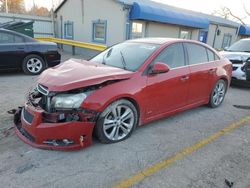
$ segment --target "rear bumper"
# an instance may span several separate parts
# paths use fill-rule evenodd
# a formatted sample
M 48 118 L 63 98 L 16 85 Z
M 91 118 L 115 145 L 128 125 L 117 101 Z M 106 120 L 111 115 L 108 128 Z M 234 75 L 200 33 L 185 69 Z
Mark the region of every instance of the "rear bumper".
M 31 146 L 43 149 L 62 150 L 77 150 L 92 145 L 92 134 L 95 123 L 93 122 L 79 122 L 81 121 L 58 123 L 43 123 L 43 110 L 37 109 L 29 105 L 25 105 L 22 109 L 18 115 L 19 119 L 15 124 L 15 129 L 16 133 L 20 139 Z M 61 142 L 66 139 L 73 143 L 67 144 Z

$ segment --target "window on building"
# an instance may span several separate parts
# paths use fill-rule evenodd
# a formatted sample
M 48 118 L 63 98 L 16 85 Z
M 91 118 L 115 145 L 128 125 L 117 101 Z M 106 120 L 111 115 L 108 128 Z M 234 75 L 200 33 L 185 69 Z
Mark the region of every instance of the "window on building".
M 74 31 L 73 22 L 69 21 L 68 21 L 64 23 L 64 38 L 67 39 L 74 39 Z
M 189 43 L 185 43 L 185 45 L 187 49 L 188 54 L 189 62 L 190 65 L 197 64 L 201 63 L 208 62 L 208 56 L 206 50 L 206 48 L 200 45 Z
M 94 21 L 93 24 L 93 42 L 106 43 L 107 25 L 107 21 L 99 20 L 98 21 Z
M 181 29 L 180 31 L 179 38 L 184 39 L 191 39 L 191 34 L 193 33 L 189 30 L 185 29 Z
M 229 47 L 231 45 L 232 35 L 230 34 L 224 34 L 222 45 L 223 50 L 225 47 Z
M 177 43 L 170 46 L 165 49 L 155 58 L 154 62 L 161 62 L 166 64 L 171 68 L 175 68 L 183 66 L 185 66 L 185 62 L 184 53 L 183 45 L 181 43 Z
M 132 34 L 131 38 L 133 39 L 140 38 L 144 37 L 144 27 L 143 23 L 135 22 L 133 22 L 132 25 Z
M 199 41 L 205 43 L 207 42 L 208 31 L 204 31 L 202 29 L 199 33 Z

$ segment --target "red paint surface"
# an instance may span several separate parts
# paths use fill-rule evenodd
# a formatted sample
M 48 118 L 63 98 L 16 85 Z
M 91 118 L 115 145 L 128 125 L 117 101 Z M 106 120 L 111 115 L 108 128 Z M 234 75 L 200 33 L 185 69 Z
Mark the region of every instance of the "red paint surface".
M 101 88 L 90 94 L 80 107 L 98 112 L 102 112 L 109 104 L 118 99 L 125 98 L 135 103 L 140 114 L 140 120 L 139 125 L 145 124 L 154 120 L 168 116 L 185 110 L 205 104 L 209 103 L 209 97 L 216 82 L 221 78 L 225 80 L 229 86 L 231 80 L 232 66 L 228 60 L 222 58 L 213 62 L 209 62 L 197 65 L 182 67 L 170 70 L 166 73 L 152 75 L 145 73 L 152 60 L 167 46 L 176 42 L 188 42 L 185 40 L 174 40 L 167 39 L 165 42 L 161 40 L 152 41 L 157 42 L 162 45 L 140 68 L 137 72 L 132 72 L 121 69 L 93 63 L 90 63 L 85 61 L 81 62 L 74 60 L 70 60 L 55 68 L 50 69 L 40 76 L 38 82 L 43 85 L 48 87 L 50 91 L 64 91 L 102 83 L 109 80 L 122 80 Z M 42 122 L 41 117 L 42 111 L 36 110 L 28 106 L 24 107 L 31 113 L 35 115 L 35 119 L 30 126 L 22 119 L 22 125 L 30 134 L 37 138 L 36 144 L 30 143 L 21 136 L 22 139 L 34 146 L 57 149 L 59 148 L 45 146 L 42 142 L 48 139 L 60 139 L 65 138 L 72 139 L 78 144 L 74 147 L 77 149 L 88 146 L 92 143 L 92 133 L 95 123 L 83 122 L 73 122 L 50 124 Z M 86 145 L 81 145 L 79 139 L 81 135 L 86 135 Z M 197 42 L 191 41 L 192 42 L 206 47 L 213 51 L 220 57 L 220 55 L 208 46 Z M 73 149 L 65 147 L 60 149 Z

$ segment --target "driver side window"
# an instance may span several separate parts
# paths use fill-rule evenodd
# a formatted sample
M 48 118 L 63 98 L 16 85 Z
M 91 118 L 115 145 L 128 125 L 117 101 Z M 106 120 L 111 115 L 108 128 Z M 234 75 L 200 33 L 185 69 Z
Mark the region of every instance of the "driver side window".
M 177 43 L 169 46 L 165 49 L 155 58 L 154 63 L 157 62 L 161 62 L 166 64 L 171 68 L 175 68 L 185 66 L 184 48 L 183 47 L 182 43 Z

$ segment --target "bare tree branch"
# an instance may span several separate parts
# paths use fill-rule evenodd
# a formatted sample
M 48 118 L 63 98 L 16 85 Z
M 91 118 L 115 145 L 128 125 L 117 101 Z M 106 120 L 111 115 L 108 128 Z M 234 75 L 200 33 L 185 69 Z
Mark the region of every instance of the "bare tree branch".
M 250 16 L 250 12 L 246 9 L 246 5 L 244 3 L 243 6 L 245 13 L 249 16 Z
M 232 11 L 227 7 L 225 7 L 225 8 L 231 16 L 235 18 L 239 21 L 244 25 L 246 25 L 244 21 L 242 20 L 243 19 L 239 17 L 232 13 Z
M 226 19 L 229 19 L 227 18 L 231 17 L 237 20 L 243 24 L 244 25 L 246 25 L 244 21 L 242 20 L 246 17 L 242 18 L 241 18 L 233 13 L 228 7 L 223 6 L 222 8 L 221 6 L 219 10 L 216 10 L 211 14 L 220 16 Z M 248 11 L 249 17 L 250 15 Z

